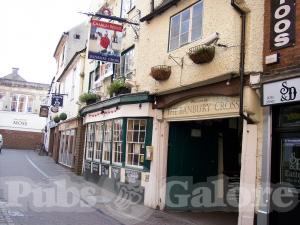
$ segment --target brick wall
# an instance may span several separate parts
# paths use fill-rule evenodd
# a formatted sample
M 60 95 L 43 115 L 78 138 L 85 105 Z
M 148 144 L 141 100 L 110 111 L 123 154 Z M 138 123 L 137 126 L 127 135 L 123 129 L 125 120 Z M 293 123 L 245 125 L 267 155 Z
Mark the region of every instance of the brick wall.
M 275 53 L 278 52 L 280 53 L 280 63 L 271 65 L 265 65 L 265 62 L 264 65 L 264 70 L 266 74 L 272 74 L 281 72 L 287 70 L 295 69 L 299 67 L 300 65 L 300 36 L 298 35 L 300 32 L 300 4 L 296 4 L 296 39 L 295 46 L 293 46 L 280 50 L 275 51 L 271 51 L 270 47 L 270 43 L 271 17 L 271 0 L 265 0 L 265 15 L 264 32 L 265 30 L 264 39 L 264 56 L 270 55 Z
M 42 133 L 33 132 L 17 131 L 0 129 L 0 134 L 2 134 L 4 140 L 4 144 L 3 148 L 12 149 L 37 149 L 42 142 L 42 137 L 43 137 Z
M 82 119 L 79 119 L 78 124 L 79 125 L 76 132 L 75 149 L 75 160 L 73 170 L 76 174 L 81 175 L 82 173 L 83 158 L 84 152 L 85 133 L 85 127 L 82 123 Z

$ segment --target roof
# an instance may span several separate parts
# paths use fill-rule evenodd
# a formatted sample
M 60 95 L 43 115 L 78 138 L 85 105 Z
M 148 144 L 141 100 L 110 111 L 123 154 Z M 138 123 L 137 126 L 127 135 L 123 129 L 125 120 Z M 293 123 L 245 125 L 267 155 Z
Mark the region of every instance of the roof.
M 57 81 L 59 82 L 61 78 L 62 78 L 65 73 L 70 67 L 75 60 L 78 55 L 85 52 L 86 50 L 86 48 L 85 48 L 81 50 L 77 52 L 76 52 L 70 61 L 64 69 L 61 74 L 58 78 Z
M 8 80 L 21 81 L 26 82 L 26 80 L 18 74 L 18 72 L 19 68 L 12 68 L 12 73 L 9 74 L 1 78 L 4 79 Z
M 155 17 L 161 14 L 167 10 L 171 7 L 177 4 L 180 0 L 164 0 L 159 6 L 154 9 L 154 11 L 149 14 L 145 16 L 140 19 L 141 22 L 153 20 L 152 19 Z

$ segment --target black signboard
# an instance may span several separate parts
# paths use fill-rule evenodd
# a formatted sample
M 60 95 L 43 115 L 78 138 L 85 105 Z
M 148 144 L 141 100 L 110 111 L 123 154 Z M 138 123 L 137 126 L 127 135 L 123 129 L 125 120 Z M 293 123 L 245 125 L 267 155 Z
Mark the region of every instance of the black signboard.
M 101 166 L 101 176 L 109 176 L 109 165 L 103 164 Z
M 89 161 L 85 161 L 84 166 L 86 172 L 90 172 L 91 170 L 91 162 Z
M 121 169 L 117 167 L 112 167 L 111 170 L 111 175 L 112 179 L 116 181 L 120 181 L 120 175 Z
M 99 165 L 100 167 L 99 163 L 95 162 L 93 162 L 92 165 L 92 173 L 98 175 L 99 175 Z
M 295 0 L 271 0 L 271 33 L 270 37 L 271 39 L 270 46 L 272 50 L 276 50 L 284 48 L 291 46 L 295 44 L 295 6 L 296 8 Z
M 63 105 L 63 95 L 52 95 L 51 104 L 53 106 L 58 107 L 62 107 Z
M 296 187 L 300 188 L 300 138 L 284 138 L 283 140 L 282 138 L 281 159 L 281 182 L 284 183 L 288 183 Z
M 125 183 L 130 184 L 140 184 L 141 182 L 141 172 L 133 170 L 125 170 Z

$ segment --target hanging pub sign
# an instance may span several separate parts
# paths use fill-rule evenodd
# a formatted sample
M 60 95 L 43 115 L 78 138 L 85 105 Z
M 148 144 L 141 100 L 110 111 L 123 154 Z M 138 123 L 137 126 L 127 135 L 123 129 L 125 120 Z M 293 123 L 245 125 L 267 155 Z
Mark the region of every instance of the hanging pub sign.
M 41 117 L 48 117 L 49 109 L 49 107 L 47 106 L 42 106 L 44 105 L 40 106 L 40 110 L 39 115 Z
M 63 95 L 52 95 L 51 104 L 53 106 L 58 107 L 62 107 L 63 105 Z
M 271 41 L 270 46 L 273 51 L 276 50 L 288 47 L 294 45 L 295 41 L 295 6 L 296 8 L 295 0 L 271 0 Z
M 267 83 L 263 84 L 262 91 L 262 103 L 264 106 L 269 105 L 280 104 L 298 101 L 300 101 L 300 77 L 296 78 L 293 78 L 293 79 L 277 81 L 278 82 Z
M 91 22 L 90 40 L 89 41 L 88 58 L 90 59 L 119 64 L 121 56 L 121 45 L 123 26 L 118 24 L 110 23 L 94 19 L 92 19 Z

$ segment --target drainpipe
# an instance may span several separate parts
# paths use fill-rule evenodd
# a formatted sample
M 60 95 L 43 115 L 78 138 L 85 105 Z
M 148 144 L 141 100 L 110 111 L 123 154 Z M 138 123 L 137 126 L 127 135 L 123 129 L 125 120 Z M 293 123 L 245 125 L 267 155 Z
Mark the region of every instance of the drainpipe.
M 240 78 L 240 104 L 239 113 L 241 118 L 246 120 L 248 124 L 249 123 L 253 123 L 251 119 L 243 113 L 244 99 L 244 81 L 245 61 L 245 50 L 246 30 L 246 11 L 243 10 L 235 1 L 236 0 L 231 0 L 231 4 L 234 9 L 240 14 L 241 18 L 242 27 L 241 28 L 241 39 L 240 62 L 239 74 Z
M 154 1 L 156 0 L 151 0 L 151 14 L 154 10 Z

